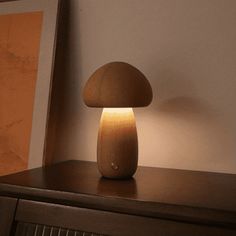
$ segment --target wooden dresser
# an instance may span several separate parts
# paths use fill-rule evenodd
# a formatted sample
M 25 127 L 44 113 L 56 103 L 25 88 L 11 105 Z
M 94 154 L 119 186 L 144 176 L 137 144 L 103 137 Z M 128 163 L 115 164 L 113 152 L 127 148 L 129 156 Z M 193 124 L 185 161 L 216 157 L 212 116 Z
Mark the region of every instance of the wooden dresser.
M 97 170 L 96 163 L 79 161 L 68 161 L 51 166 L 22 172 L 0 178 L 0 236 L 16 235 L 21 236 L 75 236 L 82 235 L 86 236 L 99 235 L 162 236 L 216 236 L 221 235 L 236 236 L 236 175 L 169 169 L 159 168 L 139 167 L 137 172 L 133 179 L 120 181 L 101 178 Z

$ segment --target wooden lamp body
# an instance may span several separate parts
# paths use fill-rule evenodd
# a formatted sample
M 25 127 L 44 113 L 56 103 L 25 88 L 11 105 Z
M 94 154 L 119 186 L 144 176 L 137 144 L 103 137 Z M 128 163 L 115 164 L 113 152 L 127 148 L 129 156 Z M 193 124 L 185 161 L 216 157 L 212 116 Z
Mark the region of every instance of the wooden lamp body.
M 123 179 L 132 177 L 135 172 L 137 168 L 138 158 L 138 142 L 136 126 L 134 114 L 132 108 L 105 108 L 102 114 L 98 136 L 97 151 L 97 157 L 98 167 L 101 174 L 105 177 L 115 179 Z
M 129 178 L 134 174 L 137 168 L 138 156 L 138 143 L 135 118 L 131 107 L 143 107 L 148 106 L 151 102 L 153 97 L 151 85 L 142 72 L 130 64 L 123 62 L 112 62 L 104 65 L 99 68 L 91 75 L 84 88 L 83 97 L 85 104 L 90 107 L 99 107 L 104 108 L 100 123 L 97 146 L 97 158 L 99 170 L 104 177 L 115 179 Z

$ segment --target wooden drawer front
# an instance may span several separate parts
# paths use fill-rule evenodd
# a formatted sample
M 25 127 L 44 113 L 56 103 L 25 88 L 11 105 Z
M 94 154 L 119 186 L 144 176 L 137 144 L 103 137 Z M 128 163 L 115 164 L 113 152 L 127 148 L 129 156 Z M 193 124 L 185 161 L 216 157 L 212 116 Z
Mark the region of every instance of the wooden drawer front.
M 15 211 L 17 203 L 17 199 L 13 198 L 4 197 L 0 197 L 0 236 L 8 236 L 10 233 L 11 228 L 12 224 L 13 224 Z
M 66 206 L 56 204 L 46 203 L 24 200 L 20 200 L 19 203 L 16 214 L 16 221 L 33 223 L 36 224 L 46 225 L 87 232 L 93 232 L 97 234 L 120 236 L 155 236 L 178 236 L 182 235 L 201 236 L 224 236 L 222 235 L 232 236 L 236 236 L 236 230 L 230 229 L 226 229 L 217 227 L 191 224 L 160 219 L 136 216 L 124 214 L 82 208 Z
M 15 236 L 102 236 L 97 234 L 86 232 L 78 231 L 50 226 L 36 224 L 20 222 L 17 222 L 17 226 Z

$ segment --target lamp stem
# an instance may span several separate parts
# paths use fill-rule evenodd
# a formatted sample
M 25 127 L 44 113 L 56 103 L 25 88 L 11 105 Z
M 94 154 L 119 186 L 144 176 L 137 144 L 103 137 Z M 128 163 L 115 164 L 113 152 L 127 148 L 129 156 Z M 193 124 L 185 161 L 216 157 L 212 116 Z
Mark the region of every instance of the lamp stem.
M 135 118 L 132 108 L 104 108 L 101 118 L 98 136 L 97 149 L 97 156 L 98 166 L 99 170 L 104 177 L 118 179 L 126 178 L 130 178 L 135 172 L 137 168 L 138 158 L 138 142 L 136 125 Z

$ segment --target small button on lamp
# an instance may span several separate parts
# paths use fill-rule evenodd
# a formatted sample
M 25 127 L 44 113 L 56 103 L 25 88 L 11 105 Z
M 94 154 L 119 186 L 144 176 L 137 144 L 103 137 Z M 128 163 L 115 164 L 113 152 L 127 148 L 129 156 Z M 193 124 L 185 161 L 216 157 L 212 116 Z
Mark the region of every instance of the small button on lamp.
M 150 84 L 144 75 L 136 68 L 124 62 L 111 62 L 97 69 L 88 80 L 84 88 L 83 97 L 85 104 L 90 107 L 100 107 L 104 108 L 102 113 L 98 135 L 97 148 L 97 156 L 98 168 L 101 174 L 105 177 L 115 179 L 131 178 L 137 169 L 138 157 L 138 140 L 135 119 L 132 107 L 141 107 L 148 106 L 152 100 L 152 90 Z

